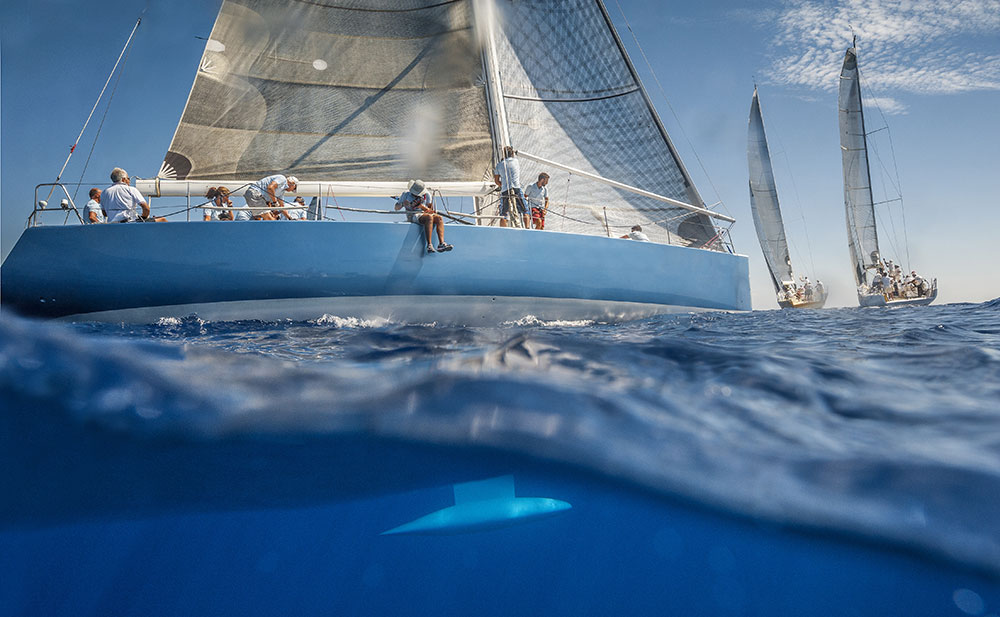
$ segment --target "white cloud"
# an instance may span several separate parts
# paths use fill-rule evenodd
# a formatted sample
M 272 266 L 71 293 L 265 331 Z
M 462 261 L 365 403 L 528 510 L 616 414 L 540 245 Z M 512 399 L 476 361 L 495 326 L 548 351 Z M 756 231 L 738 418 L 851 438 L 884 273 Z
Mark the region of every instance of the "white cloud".
M 778 83 L 828 91 L 836 90 L 844 49 L 850 45 L 852 30 L 857 36 L 862 73 L 870 88 L 882 95 L 888 92 L 948 94 L 980 90 L 1000 90 L 1000 54 L 992 47 L 989 53 L 974 50 L 977 37 L 996 37 L 1000 30 L 1000 0 L 827 0 L 789 0 L 777 20 L 778 31 L 774 38 L 775 58 L 772 79 Z M 906 108 L 896 100 L 885 99 L 891 113 L 900 113 Z

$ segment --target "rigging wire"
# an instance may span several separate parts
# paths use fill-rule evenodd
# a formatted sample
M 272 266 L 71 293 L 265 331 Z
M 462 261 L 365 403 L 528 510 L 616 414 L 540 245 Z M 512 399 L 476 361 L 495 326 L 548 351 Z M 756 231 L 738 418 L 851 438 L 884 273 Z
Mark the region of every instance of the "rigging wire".
M 99 95 L 78 136 L 70 148 L 70 151 L 64 163 L 55 180 L 55 184 L 58 184 L 68 164 L 94 113 L 99 105 L 109 83 L 122 59 L 128 49 L 146 11 L 144 8 L 130 34 L 103 87 Z M 55 189 L 53 185 L 47 198 L 48 200 L 51 196 Z
M 100 122 L 86 160 L 76 189 L 73 196 L 73 201 L 76 201 L 83 177 L 88 169 L 90 161 L 112 103 L 115 93 L 123 75 L 131 49 L 129 46 L 128 50 L 125 54 L 120 70 L 116 79 Z
M 677 123 L 682 135 L 693 153 L 702 171 L 716 195 L 717 199 L 727 213 L 731 214 L 725 204 L 718 189 L 714 183 L 696 149 L 688 136 L 678 115 L 667 96 L 663 87 L 651 65 L 649 60 L 630 24 L 621 6 L 620 2 L 616 0 L 616 5 L 629 32 L 662 96 Z
M 863 80 L 865 89 L 872 94 L 875 108 L 879 111 L 888 139 L 893 167 L 893 175 L 889 176 L 889 171 L 881 157 L 877 147 L 873 147 L 880 166 L 899 197 L 903 231 L 903 242 L 907 268 L 910 268 L 910 261 L 908 235 L 905 214 L 905 208 L 902 203 L 903 199 L 901 184 L 891 131 L 889 127 L 887 119 L 883 110 L 877 102 L 878 94 L 869 81 L 862 73 L 859 66 L 858 71 L 859 81 Z M 891 226 L 895 235 L 894 225 Z M 867 143 L 867 134 L 865 138 Z M 893 250 L 898 251 L 895 247 Z

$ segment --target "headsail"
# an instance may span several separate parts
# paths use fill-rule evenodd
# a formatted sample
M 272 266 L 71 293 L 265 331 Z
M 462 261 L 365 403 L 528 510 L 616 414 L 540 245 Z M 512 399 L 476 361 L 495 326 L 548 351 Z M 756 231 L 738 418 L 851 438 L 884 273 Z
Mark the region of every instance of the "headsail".
M 431 0 L 374 0 L 338 3 L 337 7 L 315 2 L 276 0 L 224 0 L 200 65 L 188 101 L 160 173 L 163 178 L 254 180 L 279 170 L 322 180 L 367 180 L 404 181 L 417 176 L 433 181 L 481 180 L 492 166 L 490 135 L 480 56 L 468 2 Z
M 879 251 L 870 175 L 866 136 L 856 52 L 856 48 L 851 47 L 846 52 L 840 79 L 839 102 L 840 137 L 843 167 L 845 205 L 849 245 L 857 286 L 867 285 L 866 271 L 875 264 Z
M 498 48 L 502 92 L 512 146 L 532 154 L 697 206 L 704 204 L 661 124 L 600 0 L 562 0 L 545 2 L 500 2 Z M 631 225 L 656 226 L 669 230 L 675 242 L 699 246 L 714 238 L 717 232 L 708 217 L 532 164 L 523 164 L 523 177 L 531 181 L 540 170 L 551 174 L 549 192 L 565 217 L 551 217 L 546 228 L 569 231 L 583 231 L 580 221 L 590 225 L 598 213 L 606 218 L 612 235 L 626 233 Z
M 763 124 L 757 91 L 755 87 L 750 110 L 748 133 L 748 157 L 750 200 L 752 214 L 757 234 L 776 292 L 782 292 L 782 281 L 792 281 L 793 279 L 787 242 L 779 206 L 769 151 Z

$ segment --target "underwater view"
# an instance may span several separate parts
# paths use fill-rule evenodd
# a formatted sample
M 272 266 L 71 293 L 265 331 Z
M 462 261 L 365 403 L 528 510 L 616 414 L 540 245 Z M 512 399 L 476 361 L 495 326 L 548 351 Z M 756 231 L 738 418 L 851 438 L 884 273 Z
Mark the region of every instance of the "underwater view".
M 312 321 L 207 322 L 192 316 L 143 325 L 41 322 L 4 313 L 0 319 L 0 454 L 4 480 L 0 511 L 0 612 L 4 615 L 929 615 L 999 615 L 1000 602 L 1000 299 L 985 303 L 893 308 L 680 314 L 624 323 L 542 322 L 531 317 L 487 329 L 369 322 L 328 315 Z

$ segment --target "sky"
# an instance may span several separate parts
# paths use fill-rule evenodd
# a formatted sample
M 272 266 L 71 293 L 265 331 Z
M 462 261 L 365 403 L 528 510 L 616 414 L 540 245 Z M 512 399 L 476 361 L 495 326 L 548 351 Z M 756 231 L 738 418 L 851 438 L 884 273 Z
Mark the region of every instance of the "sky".
M 660 0 L 606 0 L 606 5 L 653 102 L 705 201 L 738 219 L 731 235 L 737 252 L 749 256 L 753 307 L 759 309 L 778 308 L 750 216 L 746 153 L 747 120 L 754 83 L 758 87 L 795 272 L 823 280 L 830 292 L 828 306 L 857 306 L 847 245 L 837 113 L 838 77 L 845 49 L 856 34 L 867 97 L 866 119 L 877 154 L 871 162 L 877 201 L 903 198 L 878 207 L 882 254 L 939 281 L 938 303 L 979 302 L 1000 297 L 1000 37 L 1000 0 L 964 0 L 950 4 L 927 0 L 781 0 L 770 2 L 665 3 Z M 135 177 L 155 177 L 182 111 L 205 43 L 219 7 L 219 0 L 114 0 L 88 4 L 73 0 L 23 0 L 2 3 L 0 16 L 0 253 L 5 258 L 22 232 L 32 208 L 35 185 L 55 179 L 139 14 L 146 11 L 120 78 L 107 87 L 115 94 L 108 109 L 106 93 L 63 176 L 64 181 L 104 187 L 111 167 L 123 166 Z M 85 187 L 74 200 L 85 203 Z

